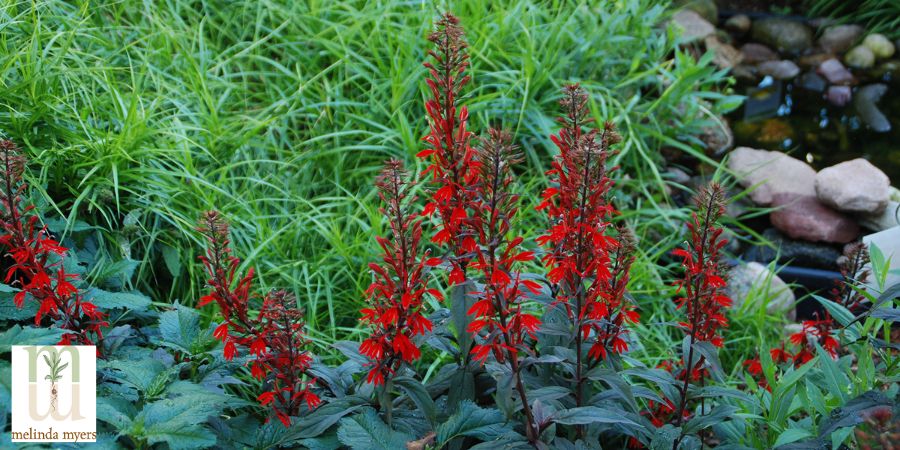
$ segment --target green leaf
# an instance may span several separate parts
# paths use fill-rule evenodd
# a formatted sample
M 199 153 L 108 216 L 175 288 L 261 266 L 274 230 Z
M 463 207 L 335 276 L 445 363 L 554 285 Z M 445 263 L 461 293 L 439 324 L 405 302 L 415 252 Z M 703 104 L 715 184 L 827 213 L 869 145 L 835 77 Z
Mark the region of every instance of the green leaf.
M 406 376 L 400 376 L 393 379 L 393 384 L 403 390 L 406 394 L 415 404 L 431 425 L 434 427 L 436 423 L 436 408 L 433 400 L 428 393 L 424 385 L 416 379 Z
M 812 295 L 816 300 L 825 307 L 828 311 L 841 325 L 846 327 L 852 323 L 855 317 L 847 308 L 833 301 L 829 300 L 817 295 Z
M 622 424 L 627 425 L 638 426 L 638 424 L 624 417 L 620 411 L 611 410 L 595 406 L 584 406 L 557 411 L 551 415 L 551 420 L 556 423 L 562 425 L 582 425 L 598 423 Z
M 406 447 L 406 443 L 414 439 L 412 435 L 391 430 L 378 416 L 373 409 L 368 408 L 361 414 L 351 417 L 341 419 L 337 434 L 340 442 L 354 450 L 389 450 L 402 449 Z
M 161 252 L 162 254 L 164 263 L 172 277 L 178 277 L 182 271 L 182 265 L 178 247 L 164 245 Z
M 863 422 L 874 411 L 884 408 L 891 408 L 894 404 L 883 393 L 875 391 L 869 391 L 849 401 L 846 405 L 835 409 L 827 416 L 823 420 L 819 428 L 819 436 L 823 438 L 828 436 L 840 428 L 847 427 L 851 427 Z
M 84 295 L 85 299 L 100 308 L 107 309 L 121 308 L 129 310 L 144 311 L 148 309 L 151 303 L 150 298 L 138 292 L 111 292 L 96 288 L 91 288 Z
M 469 281 L 452 287 L 450 295 L 451 305 L 451 319 L 456 331 L 456 336 L 461 355 L 469 355 L 470 350 L 473 342 L 471 334 L 467 331 L 469 324 L 471 318 L 467 315 L 468 311 L 474 303 L 474 299 L 472 295 L 468 295 L 467 292 L 473 290 L 472 282 Z
M 291 439 L 301 439 L 317 437 L 326 431 L 344 417 L 358 410 L 368 404 L 368 400 L 358 396 L 346 396 L 341 398 L 330 401 L 316 408 L 313 412 L 294 421 L 291 427 Z
M 152 444 L 165 442 L 173 449 L 203 448 L 215 444 L 215 436 L 211 430 L 203 425 L 210 416 L 217 416 L 226 404 L 224 396 L 208 393 L 197 395 L 187 395 L 169 399 L 160 400 L 149 404 L 139 413 L 134 422 L 143 424 L 143 430 L 141 434 Z
M 56 345 L 66 331 L 55 327 L 48 328 L 28 327 L 23 327 L 19 325 L 15 325 L 0 334 L 0 354 L 11 351 L 11 345 Z
M 790 428 L 781 433 L 776 440 L 773 446 L 775 448 L 807 438 L 812 436 L 812 434 L 809 430 L 796 428 Z
M 681 435 L 681 429 L 670 424 L 667 424 L 660 428 L 657 428 L 651 442 L 650 447 L 651 450 L 672 450 L 675 442 Z
M 436 443 L 440 446 L 445 445 L 454 438 L 465 436 L 473 437 L 485 441 L 491 441 L 511 430 L 501 412 L 493 409 L 486 409 L 479 407 L 469 400 L 464 400 L 460 403 L 459 410 L 436 428 Z
M 693 434 L 732 417 L 738 408 L 731 405 L 718 405 L 709 412 L 711 413 L 704 415 L 696 416 L 689 421 L 684 426 L 684 433 L 689 434 Z
M 161 344 L 192 355 L 195 344 L 199 341 L 201 334 L 199 322 L 200 322 L 200 316 L 197 310 L 175 303 L 175 309 L 161 313 L 159 319 L 159 329 L 161 340 Z

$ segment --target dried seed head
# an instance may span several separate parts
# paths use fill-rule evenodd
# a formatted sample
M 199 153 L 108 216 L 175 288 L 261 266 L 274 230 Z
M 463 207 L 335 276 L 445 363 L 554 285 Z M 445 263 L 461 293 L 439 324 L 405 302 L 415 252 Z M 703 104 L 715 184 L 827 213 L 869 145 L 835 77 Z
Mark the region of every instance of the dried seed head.
M 197 229 L 211 242 L 220 245 L 227 245 L 229 238 L 229 226 L 227 221 L 220 212 L 213 210 L 202 213 L 199 222 L 201 223 Z
M 588 97 L 586 92 L 577 83 L 564 86 L 563 91 L 563 97 L 559 102 L 565 114 L 560 120 L 568 125 L 574 125 L 581 126 L 591 121 L 591 119 L 586 118 L 587 114 L 587 103 Z
M 695 197 L 694 201 L 698 209 L 699 215 L 707 222 L 711 223 L 717 221 L 724 213 L 727 200 L 727 195 L 725 189 L 718 183 L 712 182 L 701 188 Z
M 14 184 L 18 183 L 21 179 L 26 165 L 26 158 L 22 156 L 18 148 L 14 142 L 10 140 L 0 140 L 0 169 L 4 178 L 9 180 Z

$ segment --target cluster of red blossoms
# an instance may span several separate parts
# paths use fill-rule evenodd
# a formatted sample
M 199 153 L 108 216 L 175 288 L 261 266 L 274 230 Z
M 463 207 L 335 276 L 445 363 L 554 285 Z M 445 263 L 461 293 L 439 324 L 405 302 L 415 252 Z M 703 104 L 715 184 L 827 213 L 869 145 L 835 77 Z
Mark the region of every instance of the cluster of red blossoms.
M 26 297 L 30 296 L 39 306 L 34 323 L 39 326 L 45 317 L 66 331 L 57 345 L 98 345 L 103 337 L 101 327 L 108 326 L 104 314 L 92 303 L 84 299 L 82 294 L 73 283 L 78 276 L 66 272 L 63 263 L 67 249 L 51 237 L 46 227 L 38 224 L 39 218 L 33 211 L 33 205 L 23 206 L 22 197 L 28 188 L 23 179 L 26 161 L 13 142 L 4 139 L 0 144 L 0 172 L 2 187 L 0 193 L 0 245 L 13 261 L 8 265 L 4 280 L 5 284 L 21 289 L 13 298 L 17 307 L 23 307 Z
M 302 312 L 297 308 L 295 296 L 283 291 L 274 291 L 264 296 L 259 314 L 251 315 L 250 304 L 255 295 L 252 291 L 253 269 L 244 274 L 239 273 L 240 260 L 231 253 L 228 223 L 217 210 L 203 213 L 198 229 L 208 242 L 205 254 L 199 257 L 207 271 L 209 292 L 198 301 L 198 308 L 214 302 L 218 305 L 224 322 L 214 330 L 214 337 L 224 342 L 224 358 L 231 361 L 238 353 L 238 347 L 245 348 L 255 359 L 249 363 L 252 376 L 260 380 L 268 379 L 270 388 L 257 397 L 262 406 L 270 405 L 275 416 L 286 426 L 290 426 L 290 416 L 297 415 L 303 403 L 311 409 L 320 404 L 320 399 L 311 389 L 316 381 L 306 375 L 313 357 L 304 349 L 308 343 L 303 334 Z
M 622 353 L 629 348 L 624 338 L 626 324 L 635 322 L 640 318 L 630 302 L 625 301 L 625 287 L 633 259 L 634 239 L 624 227 L 618 228 L 619 240 L 610 233 L 612 218 L 618 214 L 609 197 L 613 182 L 608 175 L 607 161 L 610 155 L 610 147 L 621 140 L 612 123 L 605 123 L 602 131 L 589 127 L 594 120 L 588 116 L 587 95 L 579 85 L 569 85 L 564 88 L 560 103 L 565 113 L 558 121 L 563 125 L 558 135 L 550 136 L 560 152 L 547 173 L 553 184 L 543 192 L 543 201 L 537 208 L 546 211 L 551 223 L 549 230 L 536 241 L 549 249 L 542 260 L 549 269 L 548 280 L 556 285 L 556 299 L 564 304 L 579 333 L 578 347 L 594 333 L 589 355 L 595 359 L 604 359 L 611 353 Z
M 519 248 L 524 240 L 521 236 L 510 236 L 511 222 L 518 210 L 518 195 L 511 193 L 509 189 L 512 179 L 511 166 L 520 161 L 508 132 L 491 129 L 488 136 L 477 149 L 476 157 L 479 163 L 479 177 L 476 186 L 471 224 L 477 241 L 470 267 L 483 275 L 484 291 L 474 293 L 478 299 L 466 313 L 474 318 L 467 331 L 483 337 L 481 343 L 473 347 L 474 360 L 484 363 L 489 353 L 493 353 L 498 362 L 504 363 L 508 358 L 513 365 L 519 354 L 531 350 L 524 344 L 526 335 L 534 339 L 541 321 L 537 317 L 522 310 L 523 288 L 537 295 L 541 287 L 534 281 L 521 279 L 519 272 L 514 270 L 516 263 L 534 260 L 533 251 L 523 251 Z
M 403 362 L 410 363 L 418 359 L 421 353 L 413 338 L 432 330 L 432 324 L 423 314 L 423 298 L 427 294 L 441 301 L 442 297 L 439 291 L 427 287 L 426 272 L 428 267 L 440 264 L 440 258 L 429 258 L 427 252 L 420 257 L 420 242 L 422 234 L 421 217 L 408 211 L 407 204 L 416 198 L 409 198 L 407 176 L 401 161 L 394 159 L 386 164 L 376 182 L 380 197 L 386 206 L 380 211 L 387 216 L 390 224 L 392 239 L 377 237 L 378 242 L 383 251 L 382 264 L 370 263 L 375 279 L 367 290 L 370 306 L 361 310 L 361 321 L 370 326 L 372 334 L 360 344 L 360 352 L 373 361 L 366 380 L 376 385 L 385 384 L 385 379 L 392 376 Z
M 447 12 L 436 24 L 436 30 L 428 37 L 436 48 L 428 51 L 435 63 L 424 62 L 429 74 L 427 81 L 431 94 L 425 105 L 431 130 L 424 139 L 428 147 L 416 155 L 430 162 L 423 175 L 432 174 L 433 182 L 439 187 L 432 192 L 430 202 L 425 205 L 423 215 L 429 216 L 437 212 L 440 218 L 438 228 L 431 240 L 436 244 L 449 246 L 453 254 L 449 261 L 452 266 L 449 281 L 451 285 L 465 282 L 467 265 L 477 244 L 467 229 L 468 213 L 474 193 L 470 186 L 475 185 L 479 172 L 474 150 L 471 146 L 472 133 L 467 130 L 468 111 L 465 105 L 460 106 L 461 91 L 471 78 L 464 73 L 468 65 L 467 45 L 457 18 Z
M 817 345 L 822 347 L 833 358 L 837 358 L 840 347 L 838 340 L 833 336 L 833 331 L 837 328 L 834 320 L 827 311 L 815 312 L 812 319 L 803 321 L 801 330 L 790 335 L 789 341 L 797 348 L 794 353 L 787 350 L 785 342 L 769 351 L 772 361 L 779 367 L 788 366 L 799 367 L 814 359 Z M 837 286 L 832 291 L 833 301 L 852 311 L 861 307 L 867 299 L 851 286 L 864 284 L 869 274 L 866 268 L 869 258 L 867 247 L 861 242 L 848 244 L 844 250 L 844 254 L 839 260 L 839 267 L 843 278 L 835 281 Z M 771 389 L 763 373 L 761 360 L 757 357 L 744 361 L 744 365 L 760 387 Z

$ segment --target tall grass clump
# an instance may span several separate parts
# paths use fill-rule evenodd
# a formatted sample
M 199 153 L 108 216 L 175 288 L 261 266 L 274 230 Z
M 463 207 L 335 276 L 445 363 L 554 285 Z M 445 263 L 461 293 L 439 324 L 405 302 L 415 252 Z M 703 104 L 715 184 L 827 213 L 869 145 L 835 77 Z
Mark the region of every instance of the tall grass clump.
M 303 304 L 314 343 L 356 334 L 355 313 L 371 280 L 364 263 L 377 257 L 369 235 L 386 233 L 375 189 L 369 184 L 381 162 L 392 157 L 412 161 L 428 129 L 423 100 L 428 91 L 421 62 L 439 5 L 393 1 L 296 2 L 284 0 L 255 2 L 174 0 L 162 3 L 124 1 L 104 4 L 50 0 L 6 3 L 0 10 L 0 131 L 17 141 L 42 170 L 31 184 L 42 188 L 58 218 L 54 231 L 64 237 L 76 230 L 92 230 L 91 243 L 100 249 L 101 262 L 87 278 L 102 279 L 105 271 L 125 274 L 127 287 L 141 288 L 162 302 L 200 298 L 205 278 L 191 261 L 202 244 L 192 231 L 196 217 L 214 206 L 236 221 L 231 243 L 244 258 L 244 268 L 255 266 L 260 287 L 280 286 L 296 294 Z M 731 97 L 712 92 L 726 80 L 704 57 L 698 61 L 677 48 L 678 36 L 666 26 L 667 6 L 651 0 L 557 3 L 527 1 L 504 4 L 479 0 L 453 2 L 453 12 L 466 24 L 470 58 L 467 72 L 478 82 L 464 94 L 473 128 L 498 123 L 520 138 L 524 189 L 540 186 L 554 147 L 547 138 L 555 128 L 551 114 L 561 84 L 578 80 L 592 95 L 586 104 L 592 116 L 617 122 L 623 141 L 612 163 L 626 168 L 617 205 L 624 219 L 639 221 L 635 238 L 656 242 L 638 255 L 631 279 L 637 292 L 664 277 L 649 263 L 672 248 L 674 241 L 655 237 L 668 235 L 687 214 L 667 204 L 659 148 L 665 146 L 710 163 L 693 137 L 716 113 L 734 105 Z M 529 231 L 545 221 L 531 208 L 538 200 L 526 197 L 518 227 Z M 410 171 L 421 173 L 422 161 Z

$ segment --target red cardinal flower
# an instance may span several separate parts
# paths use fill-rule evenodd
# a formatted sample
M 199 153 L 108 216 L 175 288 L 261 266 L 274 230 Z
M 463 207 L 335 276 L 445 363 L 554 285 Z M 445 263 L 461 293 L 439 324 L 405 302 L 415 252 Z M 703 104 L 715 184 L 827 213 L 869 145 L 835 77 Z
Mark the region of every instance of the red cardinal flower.
M 82 294 L 73 282 L 78 276 L 65 272 L 63 261 L 68 250 L 51 237 L 47 229 L 38 225 L 39 217 L 32 212 L 34 207 L 22 205 L 22 198 L 28 187 L 22 178 L 25 169 L 26 161 L 12 141 L 2 140 L 0 144 L 0 232 L 0 245 L 4 253 L 11 255 L 13 261 L 4 278 L 5 284 L 22 289 L 13 297 L 16 307 L 22 308 L 28 295 L 39 305 L 34 323 L 39 326 L 47 317 L 59 327 L 67 331 L 60 340 L 59 345 L 97 345 L 98 355 L 101 349 L 102 327 L 108 326 L 105 314 L 97 310 L 94 304 L 85 301 Z
M 206 237 L 207 247 L 205 254 L 200 257 L 207 274 L 209 291 L 198 303 L 198 307 L 214 302 L 219 308 L 224 320 L 213 332 L 213 336 L 224 343 L 224 359 L 233 360 L 242 348 L 254 358 L 249 364 L 252 377 L 259 380 L 267 379 L 270 389 L 260 394 L 257 398 L 261 405 L 270 407 L 272 416 L 277 418 L 286 426 L 290 426 L 290 417 L 299 414 L 301 407 L 312 408 L 319 404 L 319 399 L 311 390 L 315 382 L 308 373 L 313 357 L 305 349 L 309 344 L 303 333 L 303 318 L 294 296 L 286 291 L 276 290 L 264 296 L 257 315 L 250 315 L 251 300 L 259 298 L 252 293 L 253 270 L 249 269 L 244 275 L 239 272 L 240 260 L 231 254 L 228 223 L 219 212 L 209 211 L 202 216 L 198 230 Z
M 425 207 L 424 214 L 430 215 L 437 212 L 441 223 L 431 241 L 441 246 L 447 246 L 452 252 L 450 284 L 464 283 L 469 259 L 470 246 L 465 243 L 473 193 L 471 186 L 477 176 L 477 163 L 470 143 L 472 135 L 467 129 L 468 112 L 466 106 L 460 104 L 462 88 L 469 82 L 470 77 L 464 73 L 469 64 L 463 32 L 456 17 L 447 12 L 436 24 L 436 30 L 428 37 L 435 47 L 428 52 L 433 61 L 423 63 L 429 74 L 427 81 L 430 94 L 425 106 L 429 121 L 429 133 L 424 139 L 427 147 L 416 156 L 429 162 L 424 174 L 430 173 L 435 186 L 429 202 Z
M 420 252 L 420 242 L 422 233 L 421 216 L 410 212 L 407 204 L 415 200 L 408 195 L 407 175 L 400 160 L 389 160 L 376 181 L 380 197 L 385 206 L 381 211 L 389 219 L 391 234 L 389 239 L 380 236 L 377 240 L 382 250 L 381 263 L 370 263 L 374 280 L 367 290 L 369 307 L 361 309 L 360 321 L 370 327 L 371 336 L 360 344 L 360 352 L 372 361 L 367 381 L 371 383 L 380 384 L 393 375 L 402 363 L 411 363 L 420 358 L 421 352 L 412 339 L 418 335 L 423 335 L 432 329 L 432 324 L 425 316 L 423 302 L 426 295 L 441 299 L 438 292 L 427 287 L 426 275 L 430 268 L 438 265 L 440 261 Z

